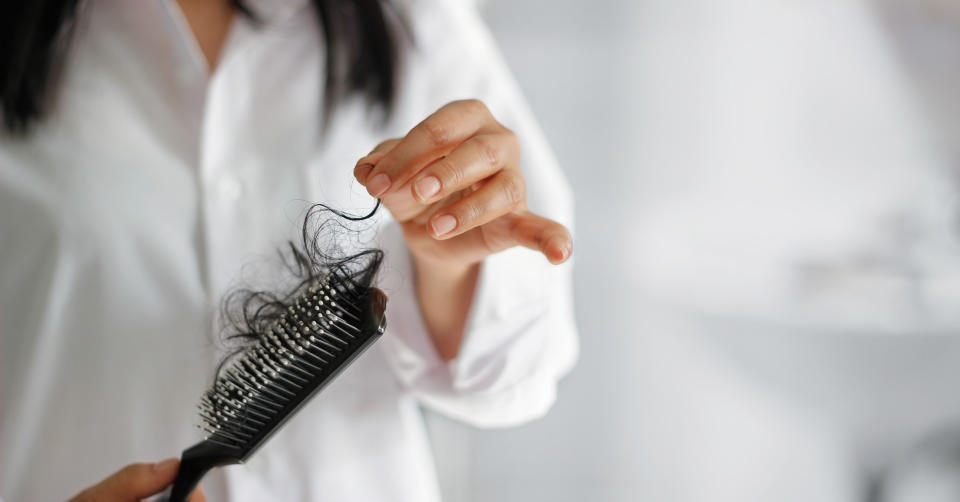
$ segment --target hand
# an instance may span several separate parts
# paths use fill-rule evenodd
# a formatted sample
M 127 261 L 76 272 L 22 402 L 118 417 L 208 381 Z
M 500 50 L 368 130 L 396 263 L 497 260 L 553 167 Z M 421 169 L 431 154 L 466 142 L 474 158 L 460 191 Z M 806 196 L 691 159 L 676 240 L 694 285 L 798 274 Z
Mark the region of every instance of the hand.
M 179 467 L 179 459 L 173 458 L 154 464 L 144 463 L 130 464 L 97 484 L 85 490 L 74 497 L 68 502 L 136 502 L 146 497 L 160 493 L 174 481 Z M 203 492 L 198 488 L 190 497 L 189 502 L 207 502 Z
M 572 252 L 571 235 L 563 225 L 527 211 L 525 181 L 520 165 L 521 152 L 516 135 L 495 120 L 484 104 L 477 100 L 455 101 L 443 107 L 415 127 L 404 137 L 383 142 L 356 163 L 355 177 L 374 197 L 379 197 L 401 226 L 409 248 L 418 263 L 461 271 L 487 256 L 517 245 L 521 245 L 542 252 L 551 263 L 558 264 L 566 260 Z

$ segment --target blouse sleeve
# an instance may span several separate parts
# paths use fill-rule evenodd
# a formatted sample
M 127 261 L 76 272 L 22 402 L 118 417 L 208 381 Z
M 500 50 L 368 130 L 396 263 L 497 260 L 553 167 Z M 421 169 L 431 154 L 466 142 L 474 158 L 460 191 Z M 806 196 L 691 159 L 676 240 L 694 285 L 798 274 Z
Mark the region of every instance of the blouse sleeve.
M 388 360 L 400 383 L 429 408 L 477 427 L 506 427 L 543 416 L 554 402 L 558 380 L 573 367 L 578 350 L 572 300 L 572 261 L 553 267 L 540 253 L 517 247 L 491 256 L 483 261 L 462 347 L 456 360 L 444 362 L 436 353 L 423 321 L 414 286 L 412 260 L 398 225 L 389 222 L 379 236 L 387 256 L 381 283 L 391 296 L 388 306 L 388 335 L 383 338 Z M 482 99 L 498 120 L 518 134 L 523 149 L 522 167 L 527 178 L 528 206 L 533 211 L 562 223 L 572 230 L 573 217 L 572 194 L 543 135 L 472 2 L 464 0 L 430 0 L 407 3 L 407 20 L 412 28 L 414 49 L 406 61 L 407 69 L 396 113 L 409 127 L 450 100 L 470 98 Z

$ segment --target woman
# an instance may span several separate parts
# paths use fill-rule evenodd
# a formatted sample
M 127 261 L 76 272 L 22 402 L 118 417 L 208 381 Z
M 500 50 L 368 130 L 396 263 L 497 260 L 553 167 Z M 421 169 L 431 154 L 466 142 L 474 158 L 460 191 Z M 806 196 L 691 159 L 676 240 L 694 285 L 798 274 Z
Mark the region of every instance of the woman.
M 219 358 L 213 313 L 225 290 L 242 280 L 242 266 L 270 253 L 296 230 L 297 200 L 315 200 L 358 212 L 380 197 L 390 214 L 379 213 L 377 243 L 387 254 L 380 286 L 390 295 L 387 335 L 259 452 L 247 467 L 222 469 L 207 477 L 203 487 L 214 500 L 437 500 L 439 495 L 418 405 L 480 427 L 510 426 L 541 416 L 553 402 L 556 383 L 577 357 L 568 265 L 553 266 L 569 259 L 571 208 L 570 193 L 539 131 L 472 6 L 460 1 L 422 0 L 387 5 L 373 0 L 298 0 L 138 2 L 93 0 L 30 2 L 0 11 L 7 51 L 2 60 L 4 132 L 0 141 L 0 320 L 2 403 L 0 496 L 8 500 L 62 500 L 82 491 L 79 500 L 136 500 L 164 489 L 174 474 L 177 461 L 131 465 L 97 485 L 93 483 L 130 461 L 175 455 L 194 440 L 191 411 Z

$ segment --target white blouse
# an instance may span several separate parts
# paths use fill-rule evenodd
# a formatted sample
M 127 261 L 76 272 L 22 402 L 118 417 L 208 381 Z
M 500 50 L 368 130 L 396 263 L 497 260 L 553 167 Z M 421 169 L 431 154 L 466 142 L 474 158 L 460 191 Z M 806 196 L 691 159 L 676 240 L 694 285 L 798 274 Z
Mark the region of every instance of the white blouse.
M 400 136 L 446 101 L 480 98 L 522 140 L 530 209 L 567 224 L 572 224 L 572 195 L 539 129 L 472 4 L 465 0 L 408 0 L 398 6 L 411 34 L 400 49 L 404 62 L 395 116 L 379 129 L 359 97 L 343 104 L 322 132 L 323 43 L 318 24 L 306 0 L 251 1 L 264 25 L 237 16 L 217 69 L 212 75 L 175 1 L 88 0 L 84 5 L 54 109 L 27 138 L 0 136 L 0 495 L 8 501 L 63 500 L 126 464 L 173 456 L 197 441 L 195 406 L 222 354 L 216 315 L 223 294 L 237 284 L 278 282 L 276 249 L 295 236 L 310 200 L 365 214 L 374 202 L 352 178 L 353 163 L 382 139 Z M 379 211 L 373 243 L 387 252 L 379 284 L 389 295 L 387 334 L 244 465 L 214 470 L 202 484 L 212 501 L 430 501 L 440 499 L 419 405 L 479 427 L 510 426 L 542 416 L 554 401 L 557 381 L 573 365 L 577 352 L 569 264 L 553 268 L 539 254 L 517 247 L 484 261 L 462 351 L 453 363 L 439 359 L 424 328 L 412 286 L 410 257 L 398 228 L 386 211 Z

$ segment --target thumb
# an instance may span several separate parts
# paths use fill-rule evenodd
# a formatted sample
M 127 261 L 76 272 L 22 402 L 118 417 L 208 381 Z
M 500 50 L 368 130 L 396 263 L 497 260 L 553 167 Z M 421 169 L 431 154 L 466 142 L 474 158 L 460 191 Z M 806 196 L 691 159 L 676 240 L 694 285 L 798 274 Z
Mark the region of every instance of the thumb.
M 571 256 L 573 247 L 572 238 L 567 228 L 557 222 L 525 210 L 511 215 L 512 219 L 510 223 L 510 237 L 516 245 L 520 245 L 541 252 L 553 264 L 559 264 L 564 262 Z
M 173 482 L 177 473 L 179 462 L 178 458 L 172 458 L 154 464 L 146 463 L 131 464 L 123 468 L 77 497 L 80 500 L 111 502 L 135 502 L 145 497 L 158 493 Z

